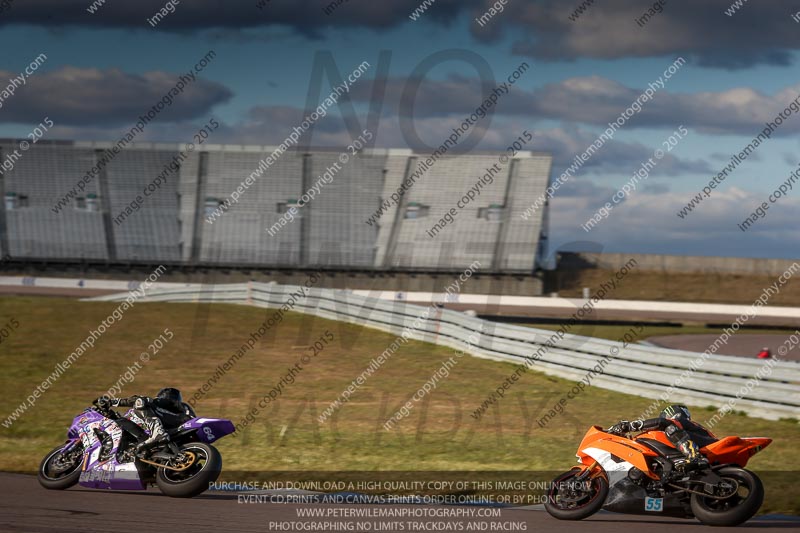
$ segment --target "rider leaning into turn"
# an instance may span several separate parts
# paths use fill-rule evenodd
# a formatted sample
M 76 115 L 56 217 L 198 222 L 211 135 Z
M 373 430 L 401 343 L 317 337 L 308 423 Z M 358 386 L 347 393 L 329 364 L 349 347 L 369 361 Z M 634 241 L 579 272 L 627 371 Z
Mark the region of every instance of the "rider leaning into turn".
M 139 396 L 133 396 L 128 398 L 110 399 L 103 397 L 97 399 L 97 405 L 101 407 L 133 407 L 136 415 L 145 422 L 145 428 L 150 432 L 150 436 L 136 446 L 136 454 L 140 456 L 156 444 L 170 441 L 165 426 L 175 428 L 193 416 L 188 405 L 183 403 L 182 396 L 179 390 L 174 388 L 162 388 L 154 398 Z
M 713 434 L 701 425 L 692 421 L 689 409 L 683 405 L 671 405 L 663 410 L 658 418 L 642 420 L 627 421 L 623 420 L 610 428 L 609 432 L 619 434 L 627 433 L 633 431 L 662 430 L 668 438 L 687 458 L 685 465 L 686 470 L 700 469 L 708 465 L 708 461 L 700 452 L 700 448 L 718 440 Z

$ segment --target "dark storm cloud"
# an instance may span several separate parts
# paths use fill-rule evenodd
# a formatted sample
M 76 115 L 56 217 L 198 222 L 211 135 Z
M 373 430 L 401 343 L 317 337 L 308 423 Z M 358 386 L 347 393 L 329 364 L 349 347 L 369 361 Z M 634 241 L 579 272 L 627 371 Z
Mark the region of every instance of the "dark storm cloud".
M 800 48 L 800 36 L 797 25 L 791 18 L 792 5 L 782 0 L 765 0 L 747 3 L 735 14 L 728 16 L 726 12 L 733 0 L 668 0 L 661 13 L 655 15 L 641 28 L 636 22 L 655 2 L 636 0 L 605 0 L 594 4 L 575 21 L 568 19 L 580 2 L 575 0 L 521 1 L 509 0 L 506 10 L 483 28 L 473 22 L 473 33 L 480 39 L 490 42 L 506 35 L 512 29 L 513 51 L 518 54 L 553 61 L 583 58 L 608 59 L 684 55 L 701 65 L 733 69 L 744 68 L 757 64 L 788 65 L 791 61 L 790 53 Z
M 160 101 L 178 82 L 179 74 L 154 71 L 141 74 L 129 74 L 116 69 L 104 69 L 65 67 L 53 71 L 37 73 L 30 77 L 25 85 L 18 88 L 16 94 L 6 102 L 0 115 L 0 122 L 15 123 L 38 123 L 44 116 L 48 116 L 61 126 L 115 126 L 134 122 Z M 198 76 L 195 82 L 187 84 L 182 93 L 172 98 L 172 105 L 165 107 L 158 116 L 158 121 L 179 121 L 204 117 L 214 105 L 225 102 L 234 94 L 221 84 L 204 80 Z M 16 73 L 0 71 L 0 79 L 16 77 Z
M 317 37 L 322 28 L 361 27 L 379 29 L 391 27 L 410 21 L 408 17 L 420 4 L 420 0 L 394 0 L 390 3 L 367 0 L 354 0 L 340 5 L 328 16 L 323 10 L 332 0 L 268 0 L 260 10 L 257 0 L 182 0 L 176 7 L 176 11 L 164 18 L 156 27 L 161 31 L 192 31 L 216 28 L 243 29 L 275 25 L 287 26 L 306 36 Z M 0 20 L 0 24 L 21 23 L 48 26 L 75 26 L 105 28 L 140 28 L 153 31 L 146 21 L 166 5 L 164 0 L 109 0 L 92 14 L 87 11 L 93 0 L 27 0 L 16 4 Z M 479 0 L 438 0 L 423 14 L 426 20 L 445 24 L 451 22 L 463 8 L 478 4 Z
M 747 3 L 731 17 L 724 12 L 731 7 L 732 0 L 672 0 L 642 28 L 635 21 L 654 3 L 640 0 L 604 0 L 593 5 L 574 22 L 568 18 L 580 1 L 576 0 L 508 0 L 505 8 L 482 27 L 474 19 L 481 16 L 495 0 L 437 0 L 419 19 L 425 22 L 447 25 L 464 15 L 469 21 L 473 35 L 486 43 L 509 38 L 513 53 L 549 61 L 572 60 L 582 58 L 610 59 L 683 55 L 701 65 L 735 69 L 759 64 L 790 65 L 792 53 L 800 47 L 800 31 L 790 15 L 794 8 L 782 0 L 765 0 Z M 165 5 L 163 0 L 109 1 L 92 14 L 87 13 L 90 0 L 29 0 L 15 3 L 0 19 L 0 24 L 24 23 L 51 27 L 74 26 L 105 28 L 140 28 L 149 31 L 179 31 L 190 32 L 224 28 L 232 31 L 280 25 L 308 37 L 319 37 L 324 29 L 363 28 L 380 30 L 405 24 L 417 24 L 408 18 L 421 0 L 396 0 L 390 3 L 365 0 L 352 0 L 342 4 L 328 16 L 323 9 L 331 0 L 270 0 L 259 10 L 256 0 L 227 1 L 217 0 L 185 0 L 153 30 L 145 21 Z

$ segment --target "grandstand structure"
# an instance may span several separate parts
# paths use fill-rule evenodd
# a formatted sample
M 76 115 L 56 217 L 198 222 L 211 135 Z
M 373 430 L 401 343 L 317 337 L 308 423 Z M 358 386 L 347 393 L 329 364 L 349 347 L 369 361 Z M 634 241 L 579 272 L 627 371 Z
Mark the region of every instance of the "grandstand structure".
M 340 165 L 342 169 L 306 204 L 298 201 L 325 170 L 339 160 L 339 150 L 287 151 L 224 213 L 210 223 L 209 217 L 276 147 L 232 145 L 203 145 L 193 152 L 183 144 L 133 143 L 116 155 L 81 190 L 69 197 L 77 182 L 99 162 L 112 143 L 67 141 L 38 141 L 0 175 L 0 192 L 4 198 L 0 211 L 0 248 L 17 261 L 88 262 L 112 264 L 156 263 L 251 268 L 322 268 L 347 270 L 406 271 L 457 271 L 478 260 L 485 270 L 501 273 L 532 273 L 547 250 L 547 207 L 525 220 L 519 215 L 546 191 L 552 159 L 548 154 L 523 152 L 508 160 L 494 178 L 435 238 L 425 233 L 455 204 L 498 159 L 501 152 L 442 156 L 395 203 L 391 197 L 428 156 L 405 149 L 367 149 Z M 0 162 L 19 147 L 20 140 L 0 139 Z M 293 206 L 298 215 L 273 235 L 267 232 Z M 156 190 L 143 193 L 159 174 L 165 177 Z M 178 159 L 175 170 L 165 170 Z

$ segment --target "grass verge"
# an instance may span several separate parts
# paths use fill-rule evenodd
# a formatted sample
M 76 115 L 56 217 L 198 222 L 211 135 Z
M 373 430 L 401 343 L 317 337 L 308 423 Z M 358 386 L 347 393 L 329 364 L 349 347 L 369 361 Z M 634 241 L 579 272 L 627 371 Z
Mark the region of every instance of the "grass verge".
M 282 391 L 280 396 L 239 436 L 218 441 L 228 471 L 492 471 L 563 471 L 572 467 L 577 443 L 590 424 L 610 425 L 620 419 L 633 417 L 649 404 L 649 400 L 592 387 L 568 404 L 566 410 L 543 428 L 536 423 L 573 385 L 570 381 L 528 372 L 497 405 L 476 421 L 469 415 L 513 369 L 513 365 L 464 356 L 393 431 L 385 431 L 381 425 L 454 354 L 453 350 L 413 340 L 403 346 L 364 383 L 333 419 L 320 424 L 318 416 L 396 337 L 390 334 L 291 312 L 229 371 L 196 406 L 199 416 L 224 416 L 238 423 L 249 408 L 270 391 L 316 340 L 328 333 L 334 337 Z M 266 310 L 234 305 L 138 303 L 121 318 L 10 428 L 0 427 L 0 471 L 34 472 L 42 456 L 63 439 L 72 417 L 115 383 L 167 327 L 175 336 L 136 373 L 134 381 L 123 386 L 122 395 L 153 394 L 163 386 L 177 386 L 188 397 L 240 347 L 267 316 Z M 4 421 L 46 376 L 118 305 L 111 302 L 77 302 L 67 298 L 17 298 L 0 299 L 0 325 L 14 320 L 19 324 L 0 344 L 0 421 Z M 797 421 L 767 421 L 730 413 L 715 428 L 716 434 L 767 435 L 776 441 L 748 465 L 758 473 L 794 471 L 795 448 L 800 432 Z M 797 485 L 788 477 L 768 484 L 764 512 L 800 512 Z

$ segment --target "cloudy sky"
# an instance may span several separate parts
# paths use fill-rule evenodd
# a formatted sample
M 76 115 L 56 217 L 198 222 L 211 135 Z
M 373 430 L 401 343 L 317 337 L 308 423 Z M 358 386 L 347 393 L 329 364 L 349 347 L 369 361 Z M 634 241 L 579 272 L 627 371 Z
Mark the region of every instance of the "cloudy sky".
M 791 2 L 763 0 L 745 3 L 738 12 L 728 16 L 731 0 L 671 0 L 643 28 L 635 22 L 653 4 L 647 1 L 607 0 L 593 4 L 573 22 L 570 17 L 580 0 L 506 0 L 505 8 L 482 26 L 476 21 L 496 0 L 436 0 L 414 21 L 410 17 L 421 0 L 347 0 L 328 15 L 324 10 L 331 0 L 183 0 L 154 28 L 148 22 L 164 5 L 163 0 L 97 0 L 90 14 L 91 0 L 0 0 L 0 90 L 42 52 L 48 59 L 0 109 L 0 137 L 24 137 L 47 116 L 56 124 L 46 139 L 112 140 L 118 138 L 211 49 L 216 58 L 138 140 L 185 142 L 212 117 L 222 124 L 212 143 L 274 144 L 286 137 L 311 102 L 330 92 L 332 69 L 345 76 L 365 60 L 371 67 L 337 109 L 317 125 L 309 142 L 315 146 L 344 146 L 351 138 L 346 119 L 365 127 L 371 109 L 377 147 L 420 147 L 420 142 L 435 146 L 482 101 L 484 93 L 526 61 L 530 67 L 481 125 L 480 150 L 502 149 L 526 129 L 534 134 L 534 149 L 554 154 L 553 179 L 679 57 L 686 61 L 648 103 L 560 189 L 551 204 L 551 247 L 601 248 L 605 251 L 798 258 L 800 234 L 795 228 L 800 200 L 799 183 L 745 234 L 736 227 L 800 165 L 800 117 L 792 115 L 694 211 L 681 219 L 676 213 L 779 113 L 800 95 L 800 25 L 793 20 Z M 581 227 L 681 125 L 687 133 L 628 198 L 587 234 Z

